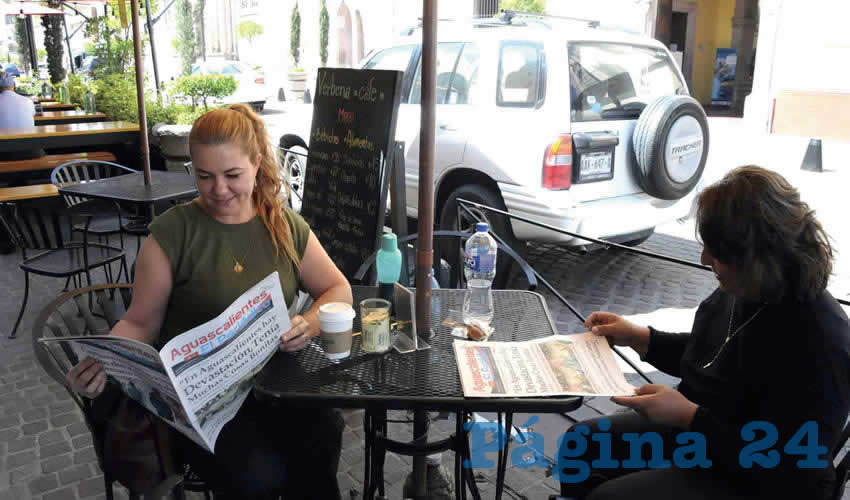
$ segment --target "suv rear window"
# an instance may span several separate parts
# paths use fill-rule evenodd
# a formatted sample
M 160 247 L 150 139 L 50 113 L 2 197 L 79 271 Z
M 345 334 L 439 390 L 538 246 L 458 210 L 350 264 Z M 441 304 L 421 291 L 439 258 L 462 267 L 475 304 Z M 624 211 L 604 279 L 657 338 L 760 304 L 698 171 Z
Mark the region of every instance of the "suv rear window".
M 568 50 L 570 81 L 571 121 L 621 120 L 637 118 L 644 107 L 656 98 L 667 95 L 687 94 L 686 87 L 677 74 L 672 60 L 663 49 L 613 43 L 571 43 Z

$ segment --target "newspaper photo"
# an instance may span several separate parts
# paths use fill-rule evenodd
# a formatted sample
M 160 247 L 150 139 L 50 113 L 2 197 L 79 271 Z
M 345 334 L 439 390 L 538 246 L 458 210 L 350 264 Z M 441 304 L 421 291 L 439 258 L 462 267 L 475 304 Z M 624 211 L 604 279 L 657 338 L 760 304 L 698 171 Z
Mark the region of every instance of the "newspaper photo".
M 250 392 L 255 376 L 279 348 L 281 334 L 290 329 L 290 322 L 278 275 L 275 271 L 243 294 L 216 318 L 175 337 L 159 351 L 147 344 L 129 339 L 112 336 L 89 336 L 42 338 L 41 342 L 60 345 L 61 349 L 51 349 L 51 353 L 61 353 L 65 358 L 63 362 L 68 370 L 86 357 L 95 358 L 102 364 L 109 380 L 118 385 L 130 397 L 208 450 L 213 451 L 220 430 L 235 415 Z
M 633 395 L 634 387 L 628 383 L 613 356 L 613 352 L 605 338 L 586 333 L 571 335 L 556 335 L 525 342 L 486 342 L 455 340 L 453 345 L 462 386 L 465 397 L 521 397 L 566 395 L 583 396 L 600 396 Z

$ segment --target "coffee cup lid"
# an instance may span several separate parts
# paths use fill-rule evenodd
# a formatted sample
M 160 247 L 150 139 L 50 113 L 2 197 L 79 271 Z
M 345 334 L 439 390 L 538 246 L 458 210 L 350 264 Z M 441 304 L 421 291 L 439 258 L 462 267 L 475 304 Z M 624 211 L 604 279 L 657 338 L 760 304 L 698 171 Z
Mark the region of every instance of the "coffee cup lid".
M 325 303 L 319 307 L 319 317 L 320 321 L 351 321 L 355 316 L 355 312 L 351 305 L 343 302 Z

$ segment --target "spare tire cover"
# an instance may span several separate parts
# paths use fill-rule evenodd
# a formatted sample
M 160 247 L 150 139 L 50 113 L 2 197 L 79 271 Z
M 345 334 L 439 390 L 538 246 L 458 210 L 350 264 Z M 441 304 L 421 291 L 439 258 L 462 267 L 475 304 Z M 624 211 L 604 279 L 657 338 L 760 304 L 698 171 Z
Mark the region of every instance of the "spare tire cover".
M 672 200 L 681 198 L 690 192 L 698 183 L 706 164 L 709 142 L 708 124 L 705 113 L 701 105 L 691 96 L 662 96 L 648 105 L 641 114 L 632 136 L 632 143 L 636 161 L 634 171 L 639 183 L 646 193 L 661 199 Z

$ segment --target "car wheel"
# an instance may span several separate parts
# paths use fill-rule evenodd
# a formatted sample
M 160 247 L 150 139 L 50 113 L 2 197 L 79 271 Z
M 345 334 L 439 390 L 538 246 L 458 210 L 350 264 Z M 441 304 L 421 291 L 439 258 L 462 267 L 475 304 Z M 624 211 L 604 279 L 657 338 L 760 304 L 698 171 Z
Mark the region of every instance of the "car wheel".
M 459 227 L 457 214 L 458 206 L 457 199 L 463 199 L 501 210 L 506 211 L 505 204 L 499 195 L 492 190 L 480 185 L 468 184 L 456 188 L 448 197 L 439 215 L 439 227 L 443 230 L 451 230 L 475 233 L 475 222 L 480 221 L 488 222 L 492 232 L 501 237 L 504 242 L 516 252 L 523 256 L 525 244 L 516 240 L 507 217 L 473 207 L 467 207 L 472 215 L 462 210 Z M 512 258 L 500 251 L 497 257 L 497 270 L 494 288 L 505 288 L 510 278 Z M 452 265 L 463 262 L 463 249 L 457 245 L 444 245 L 452 248 L 441 248 L 440 256 Z M 453 252 L 460 252 L 456 256 Z M 461 268 L 458 273 L 462 274 Z
M 307 155 L 307 150 L 300 146 L 292 146 L 285 154 L 282 169 L 282 179 L 289 187 L 290 191 L 288 199 L 290 208 L 299 213 L 301 209 L 304 187 L 306 164 L 306 157 L 300 155 Z
M 261 113 L 264 109 L 265 103 L 263 102 L 259 102 L 261 103 L 254 103 L 253 102 L 252 107 L 256 113 Z
M 669 200 L 680 199 L 690 192 L 697 184 L 705 167 L 708 152 L 709 138 L 707 119 L 702 106 L 690 96 L 663 96 L 650 103 L 641 114 L 632 136 L 632 143 L 635 156 L 634 171 L 642 188 L 646 193 L 658 198 Z

